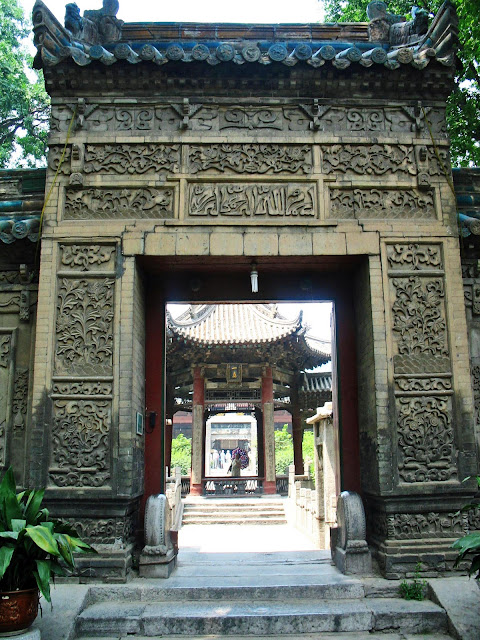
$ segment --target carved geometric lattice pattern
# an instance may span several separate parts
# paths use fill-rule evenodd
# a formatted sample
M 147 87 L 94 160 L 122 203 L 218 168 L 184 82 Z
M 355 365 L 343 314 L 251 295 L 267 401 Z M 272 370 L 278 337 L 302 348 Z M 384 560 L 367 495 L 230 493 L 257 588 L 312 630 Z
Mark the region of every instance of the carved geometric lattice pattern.
M 442 300 L 444 296 L 443 283 L 441 279 L 427 279 L 414 276 L 407 279 L 399 278 L 393 279 L 396 295 L 396 299 L 392 307 L 394 319 L 393 331 L 398 335 L 398 350 L 400 354 L 410 355 L 423 354 L 439 355 L 443 356 L 448 354 L 446 339 L 446 323 L 444 317 Z
M 52 431 L 52 467 L 50 471 L 50 477 L 57 486 L 85 486 L 96 487 L 103 486 L 110 475 L 110 447 L 111 403 L 107 400 L 59 400 L 54 400 L 54 421 Z
M 56 339 L 56 366 L 57 372 L 63 370 L 68 372 L 85 373 L 109 373 L 112 365 L 113 327 L 113 294 L 114 280 L 106 278 L 89 280 L 85 279 L 80 280 L 63 278 L 60 283 L 57 310 Z
M 424 397 L 403 397 L 397 398 L 397 425 L 399 460 L 399 476 L 405 482 L 447 481 L 456 478 L 454 443 L 451 413 L 451 403 L 449 398 L 445 398 L 422 396 Z

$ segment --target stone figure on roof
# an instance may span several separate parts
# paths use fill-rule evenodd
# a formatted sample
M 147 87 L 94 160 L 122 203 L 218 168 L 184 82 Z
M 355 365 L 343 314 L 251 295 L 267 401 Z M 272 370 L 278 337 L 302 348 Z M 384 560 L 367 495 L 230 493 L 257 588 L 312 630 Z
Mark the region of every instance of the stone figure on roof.
M 103 0 L 103 5 L 101 9 L 97 10 L 88 10 L 84 11 L 83 19 L 80 15 L 80 9 L 76 3 L 69 3 L 66 5 L 65 22 L 65 27 L 72 35 L 77 40 L 90 44 L 104 44 L 116 42 L 120 39 L 123 22 L 115 17 L 119 9 L 119 4 L 118 0 Z

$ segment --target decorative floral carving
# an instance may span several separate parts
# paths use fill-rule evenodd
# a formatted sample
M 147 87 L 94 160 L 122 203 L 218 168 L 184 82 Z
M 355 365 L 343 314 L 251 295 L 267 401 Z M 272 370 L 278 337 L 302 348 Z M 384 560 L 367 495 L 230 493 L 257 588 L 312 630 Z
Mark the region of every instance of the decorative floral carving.
M 421 354 L 448 355 L 446 332 L 446 324 L 443 312 L 443 302 L 444 294 L 443 281 L 439 279 L 427 279 L 413 276 L 408 278 L 398 278 L 392 280 L 396 295 L 396 299 L 392 307 L 394 322 L 393 331 L 398 335 L 398 353 L 406 355 L 416 355 Z
M 56 347 L 55 352 L 57 369 L 63 368 L 70 373 L 74 370 L 85 372 L 110 373 L 112 364 L 113 328 L 113 302 L 114 280 L 109 279 L 83 280 L 72 280 L 63 278 L 60 283 L 58 296 L 56 334 Z
M 412 189 L 399 190 L 395 189 L 341 189 L 331 188 L 330 193 L 331 207 L 330 218 L 349 219 L 357 219 L 361 218 L 374 219 L 402 218 L 404 219 L 435 218 L 435 214 L 433 196 L 431 192 L 421 194 Z
M 15 373 L 13 403 L 13 422 L 14 430 L 23 430 L 25 427 L 25 420 L 27 412 L 28 385 L 29 381 L 29 373 L 27 369 L 18 368 Z
M 69 267 L 83 271 L 87 271 L 91 266 L 96 265 L 100 266 L 110 261 L 115 250 L 115 246 L 91 245 L 60 245 L 61 257 L 61 264 Z
M 387 245 L 387 257 L 390 269 L 419 270 L 425 269 L 432 270 L 439 270 L 443 268 L 441 249 L 440 245 L 408 244 Z
M 110 477 L 110 444 L 111 408 L 110 401 L 94 400 L 62 400 L 56 399 L 54 403 L 54 421 L 52 429 L 52 467 L 50 471 L 50 476 L 54 483 L 60 486 L 102 486 Z
M 189 214 L 195 216 L 315 216 L 315 201 L 313 185 L 289 183 L 284 185 L 264 183 L 230 184 L 201 183 L 190 186 L 189 205 Z
M 366 145 L 337 144 L 322 146 L 322 171 L 327 174 L 335 173 L 381 176 L 387 174 L 401 173 L 405 174 L 416 175 L 417 170 L 412 147 L 405 145 L 396 145 L 380 144 Z
M 239 107 L 227 108 L 226 110 L 220 112 L 219 130 L 230 128 L 254 130 L 259 129 L 272 129 L 283 130 L 283 121 L 281 109 L 274 109 L 266 107 Z
M 179 145 L 151 144 L 86 144 L 84 159 L 84 173 L 91 173 L 104 172 L 122 174 L 143 174 L 149 172 L 176 172 L 178 168 L 180 158 Z
M 38 272 L 33 270 L 29 270 L 25 273 L 21 273 L 17 270 L 7 271 L 0 271 L 0 284 L 27 284 L 37 280 L 38 276 Z
M 428 172 L 430 176 L 434 176 L 445 177 L 445 171 L 450 172 L 450 155 L 448 147 L 440 147 L 435 148 L 430 145 L 427 149 Z
M 450 513 L 429 512 L 420 514 L 402 513 L 388 516 L 388 536 L 396 540 L 440 537 L 454 537 L 461 536 L 468 533 L 468 520 L 466 514 Z
M 48 160 L 48 166 L 52 171 L 57 172 L 63 154 L 63 159 L 62 164 L 59 170 L 59 174 L 69 174 L 71 170 L 71 165 L 72 145 L 67 145 L 64 152 L 64 145 L 49 145 Z
M 452 391 L 452 383 L 451 378 L 437 377 L 433 377 L 431 378 L 396 378 L 395 381 L 399 391 L 406 392 L 430 393 L 438 391 Z
M 2 295 L 0 299 L 0 310 L 4 313 L 11 313 L 20 311 L 20 293 L 15 293 L 11 295 Z
M 96 381 L 85 381 L 81 380 L 77 381 L 57 381 L 59 380 L 53 382 L 53 394 L 66 395 L 90 396 L 103 395 L 108 396 L 112 394 L 112 382 Z
M 138 219 L 155 218 L 173 218 L 173 188 L 102 189 L 101 189 L 89 189 L 78 191 L 67 191 L 65 205 L 65 219 L 85 219 L 134 218 Z
M 312 151 L 309 145 L 248 144 L 247 144 L 214 144 L 210 145 L 191 145 L 189 160 L 190 172 L 193 174 L 214 169 L 220 172 L 231 171 L 238 173 L 279 173 L 283 172 L 294 173 L 301 171 L 306 174 L 312 172 Z
M 417 482 L 444 481 L 456 479 L 457 473 L 455 463 L 455 455 L 450 400 L 447 398 L 427 397 L 415 398 L 397 398 L 397 425 L 399 460 L 399 474 L 402 481 L 409 483 Z
M 9 364 L 10 360 L 11 344 L 11 334 L 4 335 L 6 334 L 0 335 L 0 367 L 6 368 Z
M 106 518 L 102 519 L 90 518 L 83 518 L 69 521 L 81 538 L 92 544 L 120 544 L 129 542 L 132 538 L 134 534 L 134 522 L 132 516 L 126 516 L 118 518 Z

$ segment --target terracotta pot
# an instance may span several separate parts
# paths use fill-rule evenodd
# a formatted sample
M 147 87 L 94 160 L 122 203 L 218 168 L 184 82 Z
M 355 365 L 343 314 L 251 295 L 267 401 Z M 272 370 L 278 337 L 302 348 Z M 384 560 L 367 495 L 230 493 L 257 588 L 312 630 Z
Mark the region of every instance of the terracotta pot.
M 4 592 L 0 592 L 0 635 L 11 632 L 19 632 L 29 628 L 36 618 L 38 613 L 39 595 L 37 587 L 32 589 Z

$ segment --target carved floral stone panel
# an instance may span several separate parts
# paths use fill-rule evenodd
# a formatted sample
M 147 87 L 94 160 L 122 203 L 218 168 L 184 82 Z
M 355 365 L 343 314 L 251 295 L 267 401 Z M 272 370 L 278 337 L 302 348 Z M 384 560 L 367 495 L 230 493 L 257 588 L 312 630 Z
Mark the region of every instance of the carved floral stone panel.
M 191 184 L 189 189 L 188 208 L 189 216 L 242 217 L 293 217 L 316 216 L 315 191 L 314 186 L 310 184 L 289 182 L 284 184 L 258 183 L 207 183 Z
M 4 466 L 6 463 L 6 443 L 9 413 L 10 409 L 11 396 L 9 388 L 9 382 L 11 373 L 12 353 L 12 337 L 10 333 L 0 334 L 0 465 Z
M 328 217 L 334 219 L 435 219 L 435 213 L 433 196 L 432 192 L 421 193 L 411 189 L 367 189 L 331 188 L 329 191 L 331 204 Z
M 73 271 L 93 271 L 97 269 L 106 270 L 113 270 L 116 249 L 114 245 L 98 245 L 76 244 L 70 244 L 66 245 L 60 245 L 60 269 L 63 270 L 67 268 Z
M 69 522 L 74 528 L 82 539 L 92 544 L 104 544 L 125 543 L 130 541 L 134 534 L 134 526 L 133 517 L 129 516 L 118 518 L 84 518 L 73 520 L 69 519 Z
M 411 244 L 397 244 L 387 245 L 387 255 L 388 265 L 390 269 L 399 270 L 412 270 L 416 271 L 423 270 L 439 270 L 443 269 L 443 263 L 440 245 L 429 245 L 413 243 Z
M 443 278 L 422 278 L 418 276 L 412 276 L 407 278 L 395 278 L 391 280 L 395 291 L 395 300 L 392 306 L 393 316 L 393 332 L 396 337 L 398 353 L 405 355 L 417 355 L 422 354 L 438 356 L 444 356 L 448 355 L 444 301 L 444 293 Z
M 54 420 L 52 428 L 52 449 L 49 476 L 53 484 L 60 487 L 102 487 L 109 483 L 110 475 L 110 440 L 111 418 L 111 404 L 109 400 L 66 400 L 56 399 L 53 404 L 54 408 Z
M 448 481 L 457 479 L 451 401 L 449 397 L 402 397 L 396 399 L 397 422 L 398 466 L 400 481 L 407 483 Z
M 78 191 L 66 190 L 64 218 L 69 220 L 78 219 L 127 219 L 172 218 L 174 214 L 173 209 L 174 188 L 103 188 L 99 189 L 86 189 Z
M 158 173 L 173 173 L 178 171 L 180 160 L 180 145 L 153 144 L 115 144 L 87 144 L 85 148 L 84 161 L 84 169 L 85 174 L 96 173 L 127 174 L 143 174 L 151 172 Z
M 189 145 L 189 171 L 193 174 L 209 171 L 243 173 L 256 173 L 260 174 L 273 173 L 302 173 L 309 174 L 312 170 L 312 148 L 308 145 L 251 144 L 214 144 L 210 145 Z
M 328 175 L 334 173 L 346 175 L 373 176 L 400 175 L 404 177 L 416 175 L 417 169 L 414 153 L 413 146 L 390 144 L 357 145 L 353 144 L 337 144 L 333 145 L 322 145 L 321 149 L 322 155 L 322 172 Z
M 406 393 L 413 393 L 411 392 L 430 394 L 437 392 L 452 392 L 452 381 L 450 377 L 432 377 L 426 378 L 404 377 L 396 377 L 395 382 L 396 390 L 399 394 L 403 392 Z
M 257 130 L 260 129 L 271 129 L 282 130 L 284 127 L 283 113 L 281 108 L 255 107 L 236 106 L 231 108 L 221 109 L 219 115 L 219 130 L 232 129 Z
M 80 374 L 90 375 L 95 374 L 106 375 L 111 374 L 113 346 L 113 318 L 114 280 L 106 278 L 90 279 L 76 279 L 62 278 L 59 283 L 57 309 L 55 359 L 55 368 L 57 373 Z

